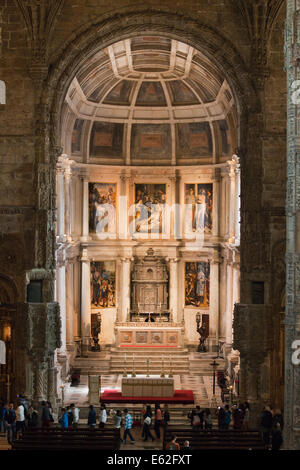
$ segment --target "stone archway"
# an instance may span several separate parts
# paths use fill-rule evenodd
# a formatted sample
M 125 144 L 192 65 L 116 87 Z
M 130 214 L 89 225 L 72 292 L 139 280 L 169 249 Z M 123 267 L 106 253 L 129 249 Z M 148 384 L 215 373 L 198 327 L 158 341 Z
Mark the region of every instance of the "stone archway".
M 96 23 L 89 25 L 65 46 L 64 50 L 58 52 L 42 92 L 42 82 L 38 85 L 41 93 L 37 93 L 36 118 L 38 125 L 38 137 L 36 141 L 38 193 L 39 209 L 37 213 L 37 222 L 38 232 L 37 236 L 36 265 L 48 271 L 54 278 L 55 255 L 55 176 L 57 159 L 61 152 L 61 112 L 66 92 L 75 74 L 85 59 L 101 49 L 128 36 L 134 36 L 141 33 L 165 35 L 172 38 L 180 38 L 202 52 L 222 70 L 233 92 L 238 110 L 239 127 L 238 147 L 237 152 L 241 158 L 242 180 L 242 211 L 253 207 L 253 200 L 249 201 L 244 195 L 250 194 L 251 181 L 243 177 L 243 171 L 247 172 L 247 168 L 252 157 L 246 149 L 255 147 L 257 134 L 260 126 L 260 102 L 247 73 L 247 66 L 230 42 L 217 31 L 206 25 L 175 13 L 141 10 L 134 13 L 123 12 L 118 15 L 102 18 Z M 261 185 L 260 179 L 256 179 L 254 193 L 259 193 Z M 249 130 L 248 121 L 255 123 L 256 133 Z M 253 209 L 259 211 L 259 200 L 254 200 L 257 207 Z M 242 251 L 245 233 L 242 229 Z M 50 302 L 54 299 L 49 297 L 45 301 Z M 247 236 L 251 224 L 249 222 Z M 246 258 L 242 256 L 242 262 Z

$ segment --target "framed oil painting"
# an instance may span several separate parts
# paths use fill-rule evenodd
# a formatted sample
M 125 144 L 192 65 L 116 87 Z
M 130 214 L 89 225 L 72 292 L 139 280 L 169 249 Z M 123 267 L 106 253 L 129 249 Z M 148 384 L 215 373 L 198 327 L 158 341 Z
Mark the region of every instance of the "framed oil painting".
M 190 307 L 203 307 L 201 308 L 209 307 L 210 301 L 210 266 L 209 262 L 185 262 L 185 306 Z

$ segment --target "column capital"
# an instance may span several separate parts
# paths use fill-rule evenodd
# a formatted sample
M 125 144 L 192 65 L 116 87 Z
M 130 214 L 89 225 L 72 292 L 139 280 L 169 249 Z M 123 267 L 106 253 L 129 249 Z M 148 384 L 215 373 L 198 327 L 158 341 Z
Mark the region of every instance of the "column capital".
M 80 259 L 80 261 L 85 262 L 90 262 L 90 259 L 88 255 L 88 251 L 87 249 L 83 249 L 82 252 Z

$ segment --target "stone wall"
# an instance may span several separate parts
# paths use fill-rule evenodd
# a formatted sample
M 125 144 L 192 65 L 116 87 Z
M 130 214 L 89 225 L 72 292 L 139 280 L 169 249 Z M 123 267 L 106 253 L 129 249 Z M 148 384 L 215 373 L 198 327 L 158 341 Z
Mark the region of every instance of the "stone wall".
M 45 2 L 18 0 L 0 0 L 0 30 L 1 58 L 0 79 L 7 83 L 7 105 L 0 105 L 0 238 L 1 272 L 12 278 L 18 287 L 18 302 L 25 303 L 25 272 L 39 268 L 40 279 L 47 279 L 48 285 L 44 293 L 44 303 L 53 301 L 51 282 L 55 260 L 55 178 L 56 160 L 60 153 L 60 122 L 61 108 L 67 88 L 82 60 L 108 44 L 128 36 L 150 31 L 177 37 L 204 52 L 222 68 L 235 94 L 240 119 L 238 155 L 241 159 L 242 185 L 241 280 L 241 303 L 250 307 L 241 307 L 240 314 L 251 311 L 251 281 L 265 281 L 265 305 L 257 306 L 263 317 L 270 309 L 278 312 L 278 301 L 271 294 L 274 283 L 274 247 L 285 238 L 284 222 L 285 164 L 285 74 L 283 68 L 283 25 L 285 10 L 282 0 L 257 1 L 223 0 L 177 2 L 160 0 L 137 2 L 115 1 L 112 6 L 101 0 L 54 0 Z M 273 400 L 270 387 L 272 371 L 268 369 L 270 375 L 262 394 L 253 388 L 261 386 L 255 380 L 251 387 L 253 399 L 258 407 L 266 400 Z M 260 344 L 252 345 L 250 337 L 241 361 L 246 380 L 254 380 L 245 363 L 253 348 L 260 354 Z M 270 343 L 274 340 L 274 328 L 265 323 L 266 334 Z M 238 326 L 235 332 L 237 345 L 243 340 L 243 329 Z M 257 365 L 256 374 L 261 375 L 264 369 Z M 276 362 L 277 347 L 273 344 L 272 349 Z M 6 260 L 11 252 L 15 258 L 11 261 Z

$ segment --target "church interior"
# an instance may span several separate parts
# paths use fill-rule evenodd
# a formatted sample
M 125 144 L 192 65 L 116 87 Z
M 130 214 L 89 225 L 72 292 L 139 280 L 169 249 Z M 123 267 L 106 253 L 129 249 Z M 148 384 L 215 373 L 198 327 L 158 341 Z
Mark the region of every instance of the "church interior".
M 295 100 L 299 62 L 300 3 L 293 0 L 222 0 L 177 2 L 149 0 L 133 2 L 117 0 L 112 4 L 99 0 L 1 0 L 0 11 L 0 400 L 16 402 L 21 395 L 36 404 L 48 400 L 57 412 L 65 405 L 77 403 L 86 422 L 89 404 L 107 403 L 107 407 L 131 406 L 133 414 L 142 406 L 137 397 L 155 397 L 170 406 L 179 426 L 188 424 L 182 418 L 194 404 L 206 409 L 246 402 L 250 404 L 250 425 L 257 429 L 258 418 L 265 405 L 282 411 L 284 418 L 283 442 L 286 449 L 300 449 L 300 372 L 292 357 L 300 334 L 299 309 L 300 250 L 298 104 Z

